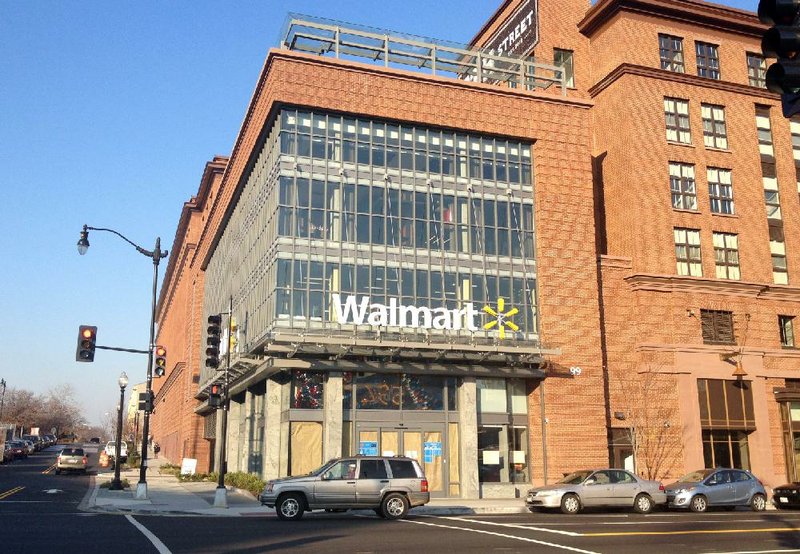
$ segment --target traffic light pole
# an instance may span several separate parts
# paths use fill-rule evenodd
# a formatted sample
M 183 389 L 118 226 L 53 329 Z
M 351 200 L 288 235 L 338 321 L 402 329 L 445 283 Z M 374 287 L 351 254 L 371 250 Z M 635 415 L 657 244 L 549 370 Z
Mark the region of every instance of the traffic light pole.
M 150 329 L 149 346 L 148 353 L 146 387 L 146 393 L 150 398 L 152 394 L 153 364 L 153 351 L 155 347 L 155 327 L 157 300 L 158 268 L 160 259 L 167 256 L 167 251 L 160 251 L 160 237 L 157 237 L 154 250 L 150 254 L 153 260 L 153 274 Z M 149 442 L 149 422 L 150 412 L 145 410 L 143 421 L 143 436 L 141 453 L 140 472 L 139 482 L 137 483 L 136 496 L 137 499 L 147 499 L 147 486 L 146 479 L 148 446 Z
M 116 235 L 134 247 L 139 253 L 153 259 L 153 271 L 151 313 L 147 367 L 146 391 L 148 398 L 152 398 L 153 358 L 153 353 L 155 346 L 155 328 L 157 297 L 158 275 L 158 268 L 160 260 L 168 255 L 168 251 L 160 249 L 160 237 L 156 238 L 154 250 L 149 251 L 139 246 L 120 233 L 112 229 L 91 227 L 84 224 L 77 246 L 79 254 L 84 255 L 89 248 L 88 233 L 91 230 L 109 232 Z M 146 479 L 148 438 L 149 432 L 149 419 L 150 411 L 145 411 L 143 421 L 143 435 L 140 468 L 140 476 L 136 491 L 136 499 L 147 499 L 147 486 Z
M 226 351 L 226 365 L 224 377 L 223 398 L 223 403 L 221 409 L 221 435 L 219 443 L 220 451 L 220 466 L 218 469 L 218 485 L 215 492 L 214 507 L 227 507 L 227 490 L 224 483 L 227 466 L 226 438 L 227 434 L 227 416 L 230 404 L 229 385 L 229 377 L 231 353 L 232 324 L 233 320 L 232 315 L 232 296 L 230 299 L 228 315 L 228 329 Z

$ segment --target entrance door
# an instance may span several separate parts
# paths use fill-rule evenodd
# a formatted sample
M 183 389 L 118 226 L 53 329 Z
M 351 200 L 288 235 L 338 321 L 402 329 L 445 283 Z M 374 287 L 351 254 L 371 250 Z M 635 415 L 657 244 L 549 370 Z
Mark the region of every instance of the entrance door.
M 365 456 L 374 455 L 392 456 L 400 455 L 415 459 L 419 462 L 425 473 L 432 497 L 446 496 L 446 473 L 444 469 L 446 462 L 444 456 L 445 449 L 443 428 L 428 427 L 424 429 L 401 429 L 393 427 L 367 428 L 359 430 L 358 437 L 358 453 Z

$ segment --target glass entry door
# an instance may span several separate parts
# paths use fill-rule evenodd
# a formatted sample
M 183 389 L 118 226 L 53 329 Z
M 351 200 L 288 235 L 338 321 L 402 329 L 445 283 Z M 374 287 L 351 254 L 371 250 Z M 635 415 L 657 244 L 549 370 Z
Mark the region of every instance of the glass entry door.
M 444 433 L 443 428 L 429 427 L 422 429 L 400 429 L 392 427 L 371 427 L 359 429 L 358 434 L 358 451 L 359 455 L 405 456 L 418 460 L 425 473 L 432 496 L 444 496 L 446 489 L 444 465 L 445 466 L 444 454 L 446 451 L 444 443 Z

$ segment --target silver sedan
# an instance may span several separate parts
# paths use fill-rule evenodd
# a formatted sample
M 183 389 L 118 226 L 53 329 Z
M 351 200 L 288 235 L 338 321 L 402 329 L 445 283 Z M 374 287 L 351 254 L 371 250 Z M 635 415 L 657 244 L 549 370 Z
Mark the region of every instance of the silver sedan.
M 560 508 L 564 514 L 574 514 L 586 507 L 602 506 L 631 507 L 638 513 L 649 513 L 656 505 L 665 504 L 667 500 L 664 486 L 660 482 L 641 479 L 629 471 L 620 469 L 596 469 L 578 471 L 568 475 L 553 485 L 534 488 L 529 490 L 526 497 L 526 505 L 530 511 L 539 508 Z

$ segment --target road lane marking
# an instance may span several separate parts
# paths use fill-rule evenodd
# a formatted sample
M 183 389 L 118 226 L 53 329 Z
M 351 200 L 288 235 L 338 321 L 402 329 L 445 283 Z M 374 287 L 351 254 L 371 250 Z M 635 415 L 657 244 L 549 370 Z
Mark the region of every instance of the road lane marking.
M 51 471 L 55 469 L 56 465 L 57 464 L 54 464 L 52 465 L 43 471 L 42 470 L 42 474 L 47 474 Z
M 494 536 L 551 547 L 566 550 L 583 554 L 600 554 L 596 552 L 539 540 L 501 533 L 478 529 L 474 529 L 433 523 L 429 522 L 414 520 L 402 519 L 401 522 L 442 528 L 446 529 L 464 531 Z
M 2 500 L 11 496 L 23 490 L 24 490 L 25 487 L 19 486 L 2 493 L 0 493 L 0 500 Z
M 141 532 L 150 541 L 160 554 L 171 554 L 171 552 L 156 535 L 151 532 L 143 525 L 137 521 L 130 515 L 125 515 L 125 518 Z
M 551 533 L 569 536 L 580 536 L 580 533 L 546 528 L 544 527 L 535 527 L 529 524 L 500 523 L 480 520 L 476 520 L 449 516 L 451 517 L 442 517 L 439 519 L 444 519 L 472 523 L 477 523 L 485 525 L 527 530 Z
M 587 533 L 580 534 L 581 537 L 602 537 L 625 536 L 653 536 L 676 535 L 722 534 L 728 534 L 782 532 L 800 532 L 800 528 L 796 527 L 784 527 L 780 528 L 768 528 L 721 530 L 694 530 L 672 531 L 643 531 L 621 532 Z

